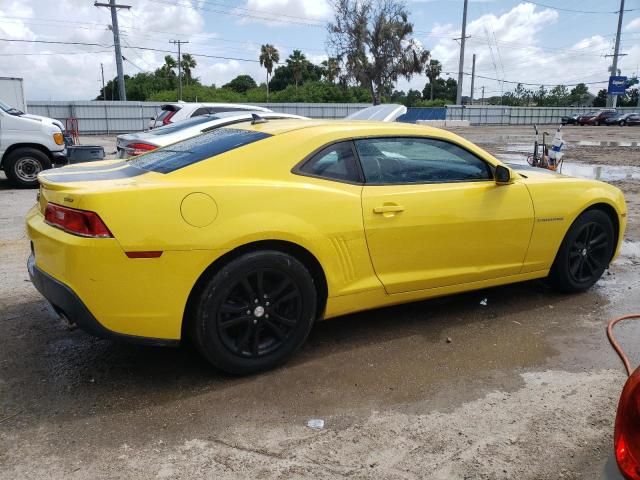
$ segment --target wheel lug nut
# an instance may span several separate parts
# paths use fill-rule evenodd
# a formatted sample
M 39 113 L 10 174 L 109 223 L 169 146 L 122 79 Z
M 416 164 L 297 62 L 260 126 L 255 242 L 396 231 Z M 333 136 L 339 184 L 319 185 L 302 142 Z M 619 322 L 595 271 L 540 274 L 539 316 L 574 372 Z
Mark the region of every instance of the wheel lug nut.
M 251 314 L 251 310 L 248 310 L 246 311 L 247 315 Z
M 265 305 L 268 306 L 271 304 L 268 302 L 266 302 Z
M 256 320 L 255 318 L 253 321 L 253 324 L 257 324 L 258 322 L 257 318 Z
M 269 318 L 269 314 L 267 314 L 266 313 L 265 318 Z
M 253 302 L 257 304 L 259 301 L 258 299 L 254 299 L 256 300 Z
M 268 298 L 267 294 L 264 294 L 263 296 L 265 299 Z

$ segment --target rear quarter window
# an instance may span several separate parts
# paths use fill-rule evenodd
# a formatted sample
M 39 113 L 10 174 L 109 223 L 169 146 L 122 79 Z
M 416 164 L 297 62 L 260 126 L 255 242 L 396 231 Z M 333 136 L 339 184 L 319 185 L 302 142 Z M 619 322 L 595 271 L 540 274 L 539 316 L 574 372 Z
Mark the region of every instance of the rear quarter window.
M 261 132 L 227 128 L 220 128 L 148 153 L 129 161 L 130 165 L 143 170 L 166 174 L 226 152 L 262 140 L 272 135 Z

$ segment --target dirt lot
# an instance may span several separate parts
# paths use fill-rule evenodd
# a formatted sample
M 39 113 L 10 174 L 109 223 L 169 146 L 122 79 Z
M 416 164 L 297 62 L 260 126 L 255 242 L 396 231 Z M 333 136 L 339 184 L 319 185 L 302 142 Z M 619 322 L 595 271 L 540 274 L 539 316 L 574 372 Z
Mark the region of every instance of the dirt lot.
M 612 181 L 626 192 L 630 210 L 630 226 L 622 256 L 592 291 L 576 296 L 555 295 L 537 281 L 339 318 L 318 324 L 305 348 L 287 366 L 260 376 L 233 379 L 214 371 L 190 349 L 158 349 L 138 347 L 94 339 L 80 331 L 68 331 L 29 282 L 25 266 L 28 250 L 22 218 L 35 200 L 35 191 L 10 190 L 3 176 L 0 181 L 0 478 L 120 478 L 124 479 L 169 478 L 364 478 L 503 479 L 616 478 L 610 450 L 616 402 L 625 379 L 623 369 L 606 342 L 605 323 L 612 317 L 640 310 L 640 151 L 636 143 L 640 128 L 568 127 L 567 171 Z M 455 130 L 508 161 L 521 161 L 531 142 L 530 128 L 469 128 Z M 619 331 L 627 350 L 640 360 L 640 326 L 625 325 Z M 325 428 L 315 431 L 305 425 L 310 418 L 325 419 Z M 620 142 L 615 146 L 600 146 L 599 141 Z

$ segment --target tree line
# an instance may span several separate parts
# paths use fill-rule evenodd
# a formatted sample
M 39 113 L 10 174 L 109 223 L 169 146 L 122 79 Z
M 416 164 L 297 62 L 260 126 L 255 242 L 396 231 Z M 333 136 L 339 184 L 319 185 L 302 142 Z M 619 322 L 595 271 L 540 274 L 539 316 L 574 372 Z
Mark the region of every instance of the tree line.
M 193 74 L 198 64 L 191 54 L 183 54 L 182 61 L 183 100 L 209 102 L 370 102 L 374 104 L 385 102 L 403 103 L 408 106 L 441 106 L 456 102 L 457 81 L 452 78 L 442 78 L 442 64 L 414 38 L 408 11 L 401 0 L 331 0 L 335 14 L 334 20 L 328 24 L 328 48 L 332 52 L 328 59 L 317 65 L 311 62 L 301 50 L 295 50 L 282 62 L 278 49 L 272 44 L 262 44 L 257 61 L 265 71 L 265 81 L 258 82 L 249 75 L 240 75 L 222 86 L 204 85 Z M 561 106 L 586 105 L 592 101 L 585 84 L 578 84 L 570 90 L 564 85 L 528 89 L 519 83 L 514 90 L 484 99 L 485 103 L 515 106 Z M 177 99 L 178 79 L 176 58 L 166 55 L 162 66 L 153 72 L 142 72 L 132 76 L 125 76 L 127 96 L 130 100 L 151 101 L 173 101 Z M 395 87 L 399 78 L 410 79 L 424 77 L 427 82 L 422 90 L 398 91 Z M 96 99 L 119 99 L 115 79 L 108 82 Z M 634 88 L 621 100 L 622 105 L 637 102 L 638 90 Z M 594 100 L 595 107 L 606 97 L 606 90 L 602 90 Z

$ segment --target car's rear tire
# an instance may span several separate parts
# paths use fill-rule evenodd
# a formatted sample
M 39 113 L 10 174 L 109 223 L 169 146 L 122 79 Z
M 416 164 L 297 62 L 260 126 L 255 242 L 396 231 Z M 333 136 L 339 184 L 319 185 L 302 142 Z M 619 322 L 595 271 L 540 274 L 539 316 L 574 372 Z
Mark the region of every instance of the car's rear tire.
M 564 293 L 574 293 L 587 290 L 598 281 L 606 269 L 613 255 L 615 238 L 613 224 L 609 216 L 601 210 L 588 210 L 579 216 L 574 222 L 565 236 L 550 272 L 549 281 L 554 288 Z
M 208 279 L 201 290 L 195 309 L 192 335 L 199 350 L 215 367 L 232 374 L 249 374 L 271 369 L 285 362 L 306 341 L 316 317 L 318 301 L 317 289 L 313 278 L 307 269 L 299 260 L 285 253 L 270 250 L 247 253 L 231 261 Z
M 621 126 L 625 126 L 626 125 L 626 121 L 623 120 L 619 122 L 620 127 Z
M 24 188 L 33 188 L 38 186 L 37 174 L 46 169 L 51 168 L 52 164 L 48 156 L 38 149 L 27 147 L 15 149 L 4 159 L 4 170 L 10 183 L 15 187 Z

